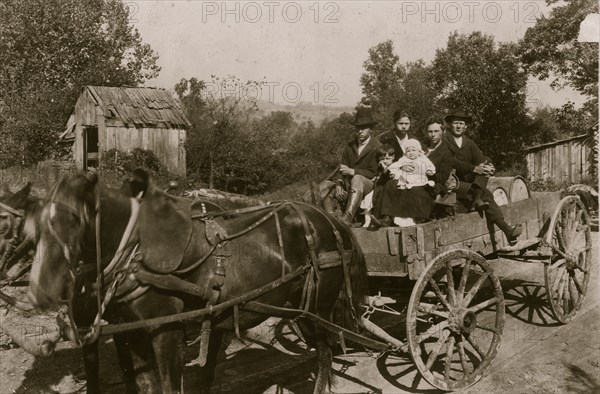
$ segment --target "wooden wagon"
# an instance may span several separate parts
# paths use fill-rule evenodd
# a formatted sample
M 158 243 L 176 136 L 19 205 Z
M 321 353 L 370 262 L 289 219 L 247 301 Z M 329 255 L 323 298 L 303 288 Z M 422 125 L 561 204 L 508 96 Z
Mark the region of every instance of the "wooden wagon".
M 362 228 L 353 229 L 366 256 L 369 275 L 387 277 L 406 277 L 416 281 L 406 311 L 406 341 L 396 342 L 398 348 L 408 350 L 418 371 L 431 385 L 443 390 L 454 390 L 472 385 L 482 377 L 495 356 L 501 340 L 505 319 L 505 307 L 502 286 L 489 261 L 502 257 L 526 263 L 537 263 L 542 266 L 547 300 L 557 321 L 567 323 L 576 315 L 586 294 L 592 264 L 591 251 L 590 218 L 578 196 L 561 197 L 561 192 L 530 193 L 518 179 L 517 196 L 510 197 L 501 208 L 508 222 L 522 224 L 524 230 L 517 245 L 510 246 L 502 232 L 492 227 L 476 212 L 467 213 L 406 228 L 390 227 L 373 230 Z M 371 303 L 371 315 L 378 311 L 397 314 L 385 305 L 390 299 L 377 302 L 376 298 Z

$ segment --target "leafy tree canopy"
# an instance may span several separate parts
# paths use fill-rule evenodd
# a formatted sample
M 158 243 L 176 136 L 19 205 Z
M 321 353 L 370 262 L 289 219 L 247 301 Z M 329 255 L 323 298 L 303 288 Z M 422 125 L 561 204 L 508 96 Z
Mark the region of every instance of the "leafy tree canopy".
M 360 104 L 373 108 L 380 128 L 388 129 L 393 126 L 393 113 L 397 110 L 401 110 L 411 115 L 412 130 L 420 130 L 427 116 L 434 111 L 435 98 L 436 94 L 430 67 L 421 60 L 404 64 L 400 63 L 400 57 L 394 53 L 392 40 L 387 40 L 369 49 L 369 55 L 363 66 L 365 70 L 361 77 L 360 81 L 363 88 L 363 97 Z
M 0 2 L 0 99 L 1 122 L 0 131 L 2 142 L 0 149 L 0 164 L 5 166 L 19 162 L 27 165 L 57 153 L 56 138 L 62 129 L 83 86 L 88 85 L 138 85 L 149 79 L 157 76 L 161 68 L 156 64 L 158 57 L 148 45 L 143 43 L 139 32 L 129 24 L 128 8 L 119 0 L 14 0 Z
M 547 5 L 555 5 L 547 18 L 543 16 L 539 17 L 535 25 L 527 30 L 525 36 L 520 42 L 520 53 L 525 69 L 533 75 L 543 80 L 553 77 L 552 86 L 558 89 L 566 83 L 583 94 L 588 96 L 597 103 L 598 93 L 598 43 L 584 42 L 578 42 L 580 25 L 587 15 L 598 12 L 598 2 L 594 0 L 546 0 Z

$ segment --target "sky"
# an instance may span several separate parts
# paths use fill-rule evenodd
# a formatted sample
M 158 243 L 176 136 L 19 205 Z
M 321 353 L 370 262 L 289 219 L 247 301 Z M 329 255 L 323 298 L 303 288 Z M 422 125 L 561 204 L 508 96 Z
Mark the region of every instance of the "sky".
M 361 98 L 360 76 L 370 48 L 390 38 L 401 63 L 422 59 L 429 63 L 434 57 L 437 49 L 444 48 L 450 32 L 468 33 L 479 31 L 493 35 L 497 41 L 516 41 L 522 38 L 527 28 L 534 25 L 536 17 L 549 11 L 544 1 L 514 0 L 478 1 L 257 1 L 141 0 L 124 1 L 130 12 L 130 21 L 140 32 L 144 41 L 158 53 L 162 71 L 157 79 L 149 81 L 147 85 L 170 89 L 182 78 L 196 77 L 209 82 L 212 76 L 234 75 L 243 81 L 252 80 L 263 82 L 262 89 L 250 93 L 256 98 L 281 104 L 294 104 L 300 101 L 316 104 L 355 106 Z M 560 106 L 569 99 L 579 104 L 586 100 L 569 88 L 556 92 L 549 87 L 549 81 L 530 79 L 527 89 L 527 101 L 530 108 L 542 105 Z M 223 92 L 227 94 L 240 94 L 240 92 Z

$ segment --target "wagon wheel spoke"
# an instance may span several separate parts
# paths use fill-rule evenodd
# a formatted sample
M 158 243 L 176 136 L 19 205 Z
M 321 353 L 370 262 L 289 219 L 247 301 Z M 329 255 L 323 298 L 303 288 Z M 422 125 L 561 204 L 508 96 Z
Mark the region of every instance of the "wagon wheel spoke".
M 563 311 L 567 314 L 570 310 L 570 301 L 571 301 L 569 289 L 569 283 L 570 285 L 569 276 L 568 272 L 566 276 L 565 274 L 564 280 L 562 285 L 562 289 Z
M 560 258 L 562 259 L 558 259 L 558 260 L 551 264 L 549 268 L 552 270 L 555 270 L 562 266 L 566 263 L 566 259 L 564 258 Z
M 435 280 L 433 278 L 429 280 L 429 283 L 433 289 L 434 292 L 438 298 L 446 308 L 448 310 L 452 309 L 442 292 Z
M 452 262 L 450 259 L 446 264 L 446 269 L 447 289 L 449 302 L 452 306 L 456 304 L 456 297 L 454 283 L 454 279 L 452 266 Z
M 481 286 L 488 277 L 490 275 L 487 273 L 482 273 L 481 275 L 473 285 L 466 295 L 463 301 L 463 306 L 468 306 L 472 300 L 479 290 Z
M 480 303 L 476 305 L 469 308 L 469 310 L 476 313 L 496 304 L 498 300 L 496 297 L 495 297 Z
M 483 325 L 479 323 L 477 323 L 476 327 L 484 330 L 490 332 L 494 333 L 498 333 L 498 331 L 495 327 L 491 327 Z
M 444 379 L 448 382 L 450 373 L 452 361 L 455 342 L 455 337 L 451 336 L 447 343 L 446 359 L 445 363 L 444 374 Z
M 567 272 L 566 267 L 562 266 L 563 267 L 560 267 L 556 274 L 554 281 L 552 285 L 552 290 L 554 291 L 555 289 L 558 290 L 558 286 L 560 283 L 564 274 Z M 559 292 L 558 292 L 559 294 L 561 293 Z
M 459 285 L 457 292 L 459 297 L 462 302 L 464 298 L 464 294 L 467 282 L 471 264 L 471 260 L 470 259 L 466 259 Z
M 568 243 L 570 246 L 573 242 L 580 226 L 581 219 L 583 214 L 583 211 L 579 210 L 575 215 L 575 217 L 571 225 L 570 231 L 568 239 Z
M 468 375 L 470 372 L 468 367 L 467 360 L 465 352 L 464 343 L 465 340 L 463 335 L 461 333 L 461 340 L 457 342 L 457 346 L 460 360 L 464 375 Z
M 562 300 L 565 298 L 563 297 L 566 281 L 567 281 L 565 277 L 569 278 L 568 277 L 568 274 L 566 268 L 562 273 L 559 280 L 557 294 L 558 295 L 557 299 Z
M 434 349 L 429 353 L 427 361 L 425 365 L 425 371 L 429 371 L 433 365 L 443 347 L 445 342 L 449 335 L 449 330 L 443 330 L 442 334 L 436 343 Z
M 418 310 L 421 312 L 430 314 L 441 317 L 445 319 L 447 319 L 449 315 L 449 312 L 441 311 L 437 309 L 437 305 L 430 304 L 421 302 L 418 307 Z
M 570 298 L 574 304 L 577 302 L 580 296 L 581 292 L 577 282 L 576 283 L 576 278 L 574 274 L 569 278 L 573 280 L 573 285 L 570 281 L 568 286 L 570 297 Z
M 585 291 L 575 275 L 572 275 L 571 278 L 573 281 L 577 290 L 580 294 L 584 294 L 585 292 Z
M 470 336 L 466 336 L 467 341 L 471 346 L 478 354 L 482 359 L 484 358 L 485 354 L 474 341 Z
M 418 343 L 421 343 L 432 337 L 436 336 L 436 334 L 440 334 L 441 331 L 448 327 L 448 321 L 443 321 L 431 327 L 423 333 L 418 336 Z M 443 331 L 442 334 L 443 336 Z

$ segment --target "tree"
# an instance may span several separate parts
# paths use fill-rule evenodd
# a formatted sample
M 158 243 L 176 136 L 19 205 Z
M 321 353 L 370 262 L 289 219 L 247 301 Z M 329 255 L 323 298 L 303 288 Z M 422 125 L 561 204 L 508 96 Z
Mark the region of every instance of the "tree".
M 336 118 L 322 123 L 320 127 L 314 129 L 310 122 L 307 129 L 303 132 L 298 132 L 292 139 L 284 168 L 284 172 L 291 182 L 300 181 L 309 179 L 313 181 L 322 180 L 325 175 L 335 169 L 340 163 L 343 148 L 356 134 L 355 128 L 352 124 L 354 120 L 352 114 L 344 113 Z
M 393 128 L 393 113 L 399 109 L 406 112 L 411 116 L 412 128 L 419 136 L 425 119 L 436 110 L 435 105 L 436 92 L 432 80 L 431 67 L 427 66 L 423 60 L 401 64 L 399 56 L 395 54 L 392 40 L 387 40 L 369 49 L 369 56 L 363 66 L 365 71 L 361 76 L 361 83 L 363 92 L 362 105 L 369 106 L 374 109 L 376 119 L 380 122 L 380 128 Z
M 160 69 L 156 63 L 158 57 L 148 45 L 143 43 L 139 32 L 129 24 L 128 8 L 120 0 L 91 0 L 82 2 L 77 0 L 15 0 L 0 3 L 0 112 L 3 119 L 0 125 L 0 135 L 2 142 L 0 152 L 0 165 L 5 166 L 17 161 L 27 165 L 57 153 L 56 137 L 63 128 L 78 96 L 85 85 L 138 85 L 158 75 Z
M 291 114 L 286 112 L 274 112 L 259 119 L 255 117 L 258 108 L 250 93 L 261 86 L 258 82 L 251 81 L 243 82 L 234 76 L 218 77 L 214 75 L 212 81 L 206 82 L 194 78 L 181 80 L 174 88 L 192 125 L 188 133 L 187 150 L 187 163 L 188 173 L 208 182 L 209 187 L 244 194 L 251 194 L 263 192 L 279 181 L 286 150 L 285 148 L 289 134 L 296 130 L 297 126 Z
M 363 96 L 361 104 L 373 108 L 380 122 L 385 120 L 396 108 L 397 102 L 402 95 L 402 89 L 401 82 L 406 74 L 406 70 L 399 62 L 399 58 L 394 52 L 393 44 L 391 40 L 387 40 L 369 49 L 369 56 L 363 65 L 365 72 L 361 75 L 360 82 L 362 86 Z
M 566 84 L 570 86 L 589 97 L 597 111 L 598 93 L 598 43 L 584 42 L 577 42 L 580 25 L 587 15 L 598 12 L 598 2 L 594 0 L 546 0 L 547 5 L 562 4 L 554 7 L 547 18 L 543 16 L 539 17 L 535 25 L 527 30 L 524 37 L 520 42 L 519 53 L 526 71 L 542 80 L 553 78 L 551 85 L 555 88 L 559 88 Z
M 470 127 L 470 132 L 473 137 L 498 167 L 508 168 L 524 160 L 523 147 L 529 144 L 533 136 L 526 132 L 528 121 L 525 102 L 527 76 L 520 67 L 515 44 L 495 44 L 493 37 L 477 32 L 467 35 L 455 33 L 450 34 L 446 48 L 437 50 L 432 69 L 437 91 L 441 93 L 437 104 L 444 109 L 462 108 L 473 116 L 473 123 Z

